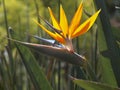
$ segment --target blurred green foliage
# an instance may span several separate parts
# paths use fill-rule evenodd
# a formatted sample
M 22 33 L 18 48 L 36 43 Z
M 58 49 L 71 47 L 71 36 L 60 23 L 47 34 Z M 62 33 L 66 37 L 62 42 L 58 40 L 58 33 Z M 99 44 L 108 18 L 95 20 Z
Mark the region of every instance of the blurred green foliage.
M 6 45 L 7 45 L 6 34 L 7 36 L 5 29 L 2 27 L 0 27 L 0 51 L 3 51 L 4 50 Z
M 113 68 L 113 64 L 119 67 L 118 64 L 112 62 L 110 58 L 109 52 L 105 52 L 108 48 L 107 41 L 105 37 L 107 37 L 104 32 L 104 28 L 99 17 L 89 32 L 73 40 L 73 43 L 77 53 L 81 54 L 86 57 L 87 61 L 88 61 L 89 65 L 88 67 L 81 67 L 74 65 L 69 64 L 65 62 L 58 62 L 55 58 L 48 56 L 42 54 L 21 45 L 17 44 L 17 49 L 16 44 L 10 41 L 10 44 L 8 43 L 6 26 L 4 9 L 3 8 L 3 0 L 0 0 L 0 90 L 39 90 L 42 86 L 42 90 L 49 90 L 52 86 L 54 90 L 83 90 L 84 87 L 87 90 L 97 90 L 93 86 L 100 88 L 105 88 L 107 87 L 112 89 L 110 90 L 120 90 L 116 87 L 120 86 L 120 83 L 116 81 L 120 79 L 120 78 L 116 77 L 115 71 Z M 82 17 L 81 23 L 91 16 L 96 10 L 95 0 L 68 0 L 70 1 L 62 0 L 4 0 L 5 2 L 6 13 L 7 17 L 8 27 L 11 27 L 10 32 L 10 38 L 14 38 L 14 39 L 22 41 L 38 43 L 43 44 L 30 35 L 37 35 L 44 38 L 51 38 L 47 34 L 40 29 L 33 21 L 32 18 L 37 19 L 43 24 L 44 24 L 39 18 L 38 14 L 43 18 L 51 22 L 47 7 L 51 7 L 51 8 L 55 14 L 55 16 L 59 21 L 59 6 L 61 2 L 67 16 L 70 22 L 73 15 L 81 1 L 83 1 L 84 9 Z M 120 31 L 119 22 L 117 21 L 115 25 L 111 24 L 112 28 L 110 29 L 113 36 L 109 35 L 107 36 L 114 38 L 115 43 L 119 46 L 118 50 L 120 55 Z M 107 22 L 108 22 L 114 19 L 114 12 L 112 8 L 114 4 L 114 0 L 106 0 L 106 5 L 109 9 L 107 13 L 109 17 Z M 70 79 L 67 75 L 71 75 L 74 77 L 81 79 L 86 79 L 82 80 L 75 81 Z M 46 89 L 47 84 L 50 88 Z M 107 23 L 105 27 L 107 30 Z M 118 73 L 118 74 L 120 70 L 118 67 Z M 73 83 L 74 81 L 78 86 Z M 97 84 L 96 82 L 102 82 Z M 44 88 L 44 82 L 46 86 Z M 115 26 L 117 22 L 117 27 Z M 32 62 L 33 64 L 35 66 L 32 66 Z M 46 76 L 47 78 L 49 80 L 46 80 Z M 40 78 L 42 75 L 42 79 Z M 112 16 L 111 14 L 112 11 Z M 43 79 L 43 84 L 42 82 Z M 99 89 L 102 90 L 104 89 Z

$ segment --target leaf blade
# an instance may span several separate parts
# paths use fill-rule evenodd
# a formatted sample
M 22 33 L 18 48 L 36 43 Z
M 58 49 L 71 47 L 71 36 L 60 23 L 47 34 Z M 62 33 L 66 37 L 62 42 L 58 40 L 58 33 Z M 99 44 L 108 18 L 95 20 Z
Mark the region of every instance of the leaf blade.
M 41 90 L 39 89 L 44 90 L 53 90 L 46 78 L 45 75 L 38 64 L 34 57 L 28 48 L 24 46 L 20 45 L 16 45 L 18 51 L 20 55 L 25 66 L 28 73 L 31 78 L 34 85 L 37 90 Z
M 102 83 L 98 82 L 88 81 L 89 80 L 76 79 L 73 78 L 73 82 L 79 86 L 80 86 L 86 90 L 120 90 L 120 88 L 112 87 Z

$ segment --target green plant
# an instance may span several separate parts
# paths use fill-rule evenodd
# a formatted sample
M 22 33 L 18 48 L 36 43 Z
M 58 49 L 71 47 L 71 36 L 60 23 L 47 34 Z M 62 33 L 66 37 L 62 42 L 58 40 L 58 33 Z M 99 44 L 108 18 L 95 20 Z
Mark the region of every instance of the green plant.
M 111 27 L 108 16 L 104 0 L 94 0 L 94 4 L 92 0 L 88 1 L 83 1 L 80 5 L 75 14 L 69 27 L 68 28 L 68 24 L 71 19 L 67 12 L 68 18 L 66 19 L 65 13 L 63 9 L 65 6 L 65 10 L 70 12 L 69 13 L 73 13 L 72 8 L 70 11 L 69 8 L 73 6 L 77 6 L 78 2 L 74 3 L 71 1 L 67 3 L 64 0 L 58 1 L 58 6 L 54 6 L 54 1 L 50 2 L 46 4 L 47 0 L 40 1 L 40 9 L 39 6 L 38 0 L 34 0 L 34 4 L 37 6 L 34 10 L 32 4 L 28 1 L 18 1 L 14 0 L 16 4 L 22 3 L 24 9 L 24 2 L 27 6 L 27 19 L 26 18 L 22 19 L 21 16 L 17 18 L 19 23 L 12 29 L 8 26 L 10 25 L 12 26 L 11 22 L 16 23 L 17 21 L 13 17 L 13 22 L 9 20 L 9 14 L 5 5 L 4 0 L 0 3 L 2 3 L 4 12 L 5 20 L 1 21 L 4 27 L 3 21 L 5 22 L 7 35 L 5 39 L 6 32 L 3 36 L 0 36 L 0 45 L 5 48 L 0 49 L 0 89 L 3 90 L 62 90 L 97 90 L 95 89 L 102 90 L 119 90 L 120 82 L 120 77 L 119 79 L 120 71 L 119 61 L 120 57 L 119 36 L 115 40 L 115 33 L 111 31 L 115 29 Z M 59 16 L 58 11 L 55 16 L 49 7 L 49 10 L 53 25 L 46 21 L 50 19 L 45 20 L 42 18 L 48 18 L 46 9 L 46 5 L 49 5 L 54 8 L 54 13 L 56 10 L 61 12 Z M 36 16 L 32 16 L 29 11 L 29 5 L 32 11 L 33 8 L 33 14 L 36 8 L 37 17 L 38 22 L 34 19 L 35 23 L 31 22 L 29 17 L 35 18 Z M 37 35 L 33 35 L 35 31 L 30 32 L 28 29 L 37 29 Z M 45 31 L 54 39 L 47 39 L 42 37 L 50 38 L 43 32 Z M 92 15 L 90 12 L 95 12 L 97 8 L 102 9 Z M 35 24 L 36 22 L 40 27 L 35 28 Z M 42 15 L 39 16 L 39 11 L 37 10 L 41 10 Z M 7 48 L 4 46 L 8 40 Z M 55 17 L 58 14 L 58 22 Z M 5 44 L 1 42 L 6 39 Z M 17 9 L 15 10 L 22 11 L 22 9 Z M 2 27 L 0 31 L 5 29 Z M 84 5 L 86 8 L 82 9 Z M 87 21 L 83 20 L 87 18 Z M 92 24 L 94 27 L 91 28 Z M 39 28 L 41 27 L 44 31 Z M 32 44 L 31 42 L 36 42 Z M 80 16 L 83 14 L 83 17 Z M 25 19 L 26 19 L 26 23 L 25 24 Z M 79 37 L 76 36 L 82 35 Z M 78 37 L 75 39 L 72 38 Z M 35 44 L 35 43 L 39 43 L 40 44 Z M 43 1 L 43 5 L 41 4 Z M 60 24 L 59 22 L 60 17 Z M 88 32 L 86 31 L 91 30 Z M 95 8 L 95 10 L 92 9 Z M 22 33 L 25 32 L 25 34 Z M 59 7 L 60 4 L 60 9 Z M 63 8 L 62 7 L 63 4 Z

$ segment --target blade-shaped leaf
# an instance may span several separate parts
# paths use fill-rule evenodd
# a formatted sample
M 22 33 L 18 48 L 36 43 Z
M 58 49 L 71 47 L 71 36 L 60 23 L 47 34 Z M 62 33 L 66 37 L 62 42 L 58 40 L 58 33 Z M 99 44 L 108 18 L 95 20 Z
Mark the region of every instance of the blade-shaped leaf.
M 22 45 L 19 45 L 15 43 L 15 44 L 20 55 L 26 69 L 29 75 L 31 80 L 32 80 L 33 85 L 35 86 L 35 90 L 53 90 L 45 76 L 46 76 L 43 72 L 39 65 L 32 54 L 30 50 L 26 47 Z M 9 31 L 11 35 L 11 37 L 16 39 L 16 35 L 17 35 L 12 29 L 11 27 L 9 30 Z
M 120 90 L 120 88 L 108 86 L 108 85 L 98 82 L 88 81 L 89 80 L 76 79 L 72 77 L 74 83 L 83 88 L 86 90 Z
M 94 0 L 95 4 L 96 4 L 97 8 L 101 8 L 102 11 L 101 12 L 100 18 L 102 26 L 102 29 L 100 30 L 98 30 L 99 48 L 100 52 L 102 52 L 102 53 L 106 51 L 108 51 L 109 56 L 107 57 L 106 57 L 102 55 L 100 59 L 100 60 L 102 63 L 103 72 L 102 73 L 104 76 L 104 80 L 103 78 L 104 82 L 105 82 L 113 86 L 117 86 L 118 83 L 118 86 L 120 86 L 120 56 L 119 49 L 114 38 L 113 34 L 109 20 L 109 15 L 108 17 L 107 9 L 105 4 L 105 0 Z M 117 84 L 116 85 L 116 81 L 117 79 Z M 106 65 L 107 62 L 107 67 Z M 112 68 L 107 68 L 110 67 Z M 103 73 L 106 72 L 108 73 Z M 113 73 L 112 71 L 113 69 Z M 109 79 L 108 77 L 109 75 Z
M 34 85 L 36 89 L 37 90 L 52 90 L 52 88 L 46 78 L 44 73 L 42 71 L 40 67 L 32 54 L 28 48 L 22 45 L 16 45 L 17 48 L 21 57 L 24 64 L 28 73 L 31 78 Z
M 40 52 L 48 55 L 53 56 L 60 59 L 61 60 L 72 64 L 84 66 L 86 63 L 86 61 L 84 57 L 75 53 L 76 52 L 72 53 L 67 50 L 63 48 L 61 48 L 50 46 L 38 44 L 29 43 L 25 42 L 21 42 L 16 40 L 11 40 L 13 41 L 28 47 L 32 49 L 36 50 Z

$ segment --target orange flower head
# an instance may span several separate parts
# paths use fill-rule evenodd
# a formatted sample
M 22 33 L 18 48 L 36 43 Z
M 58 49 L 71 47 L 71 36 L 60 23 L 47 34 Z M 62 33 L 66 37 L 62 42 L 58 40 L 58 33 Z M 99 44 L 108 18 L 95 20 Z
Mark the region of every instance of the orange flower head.
M 52 29 L 55 29 L 55 32 L 52 32 L 47 29 L 42 25 L 35 20 L 34 21 L 45 31 L 53 38 L 63 45 L 63 47 L 64 45 L 66 49 L 70 51 L 75 51 L 73 50 L 72 39 L 87 32 L 91 27 L 94 23 L 97 17 L 101 10 L 99 10 L 84 22 L 80 25 L 80 23 L 82 15 L 83 8 L 83 4 L 82 1 L 78 8 L 73 17 L 70 23 L 70 25 L 68 25 L 68 21 L 67 20 L 66 15 L 62 7 L 62 5 L 60 5 L 60 22 L 58 22 L 53 13 L 51 9 L 51 8 L 48 7 L 49 12 L 51 17 L 52 22 L 52 26 L 50 26 L 54 28 Z

